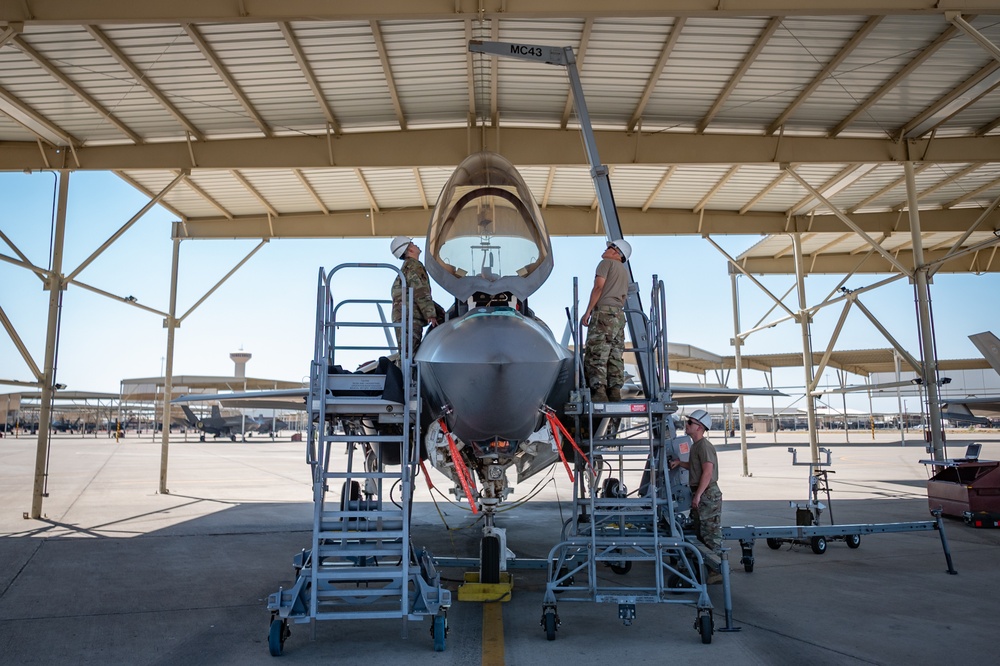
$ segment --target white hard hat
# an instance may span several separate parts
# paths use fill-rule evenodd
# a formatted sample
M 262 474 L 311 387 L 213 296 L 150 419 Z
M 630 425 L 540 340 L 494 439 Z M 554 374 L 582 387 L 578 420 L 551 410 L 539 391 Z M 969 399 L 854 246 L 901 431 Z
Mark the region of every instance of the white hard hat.
M 607 241 L 607 247 L 615 247 L 622 255 L 624 260 L 628 260 L 630 257 L 632 249 L 630 244 L 622 238 L 616 241 Z
M 705 410 L 701 409 L 692 412 L 687 418 L 695 421 L 701 424 L 704 428 L 707 431 L 711 429 L 712 421 L 711 415 Z
M 390 250 L 393 256 L 399 259 L 403 258 L 406 250 L 412 241 L 410 237 L 402 235 L 394 237 L 390 244 Z

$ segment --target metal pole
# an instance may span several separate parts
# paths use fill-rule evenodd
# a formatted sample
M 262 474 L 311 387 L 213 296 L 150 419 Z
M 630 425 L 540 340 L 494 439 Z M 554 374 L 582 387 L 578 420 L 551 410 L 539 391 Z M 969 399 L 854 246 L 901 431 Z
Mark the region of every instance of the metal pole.
M 945 458 L 941 424 L 941 414 L 938 399 L 937 374 L 937 362 L 935 356 L 930 308 L 928 275 L 924 260 L 918 207 L 917 192 L 913 162 L 908 161 L 904 163 L 914 266 L 914 281 L 918 310 L 918 321 L 922 352 L 923 383 L 927 391 L 927 411 L 930 423 L 932 460 L 940 460 Z
M 740 325 L 739 306 L 737 280 L 738 274 L 730 270 L 734 331 L 732 342 L 734 348 L 737 382 L 738 389 L 743 390 L 743 382 L 741 356 L 741 348 L 744 341 L 739 337 Z M 742 395 L 738 398 L 739 410 L 741 451 L 743 470 L 742 476 L 747 477 L 751 476 L 748 466 L 748 456 L 745 423 L 745 411 L 744 398 Z
M 898 353 L 894 351 L 893 357 L 894 361 L 895 371 L 897 399 L 897 403 L 899 423 L 899 427 L 901 439 L 901 446 L 905 446 L 905 433 L 903 407 L 901 396 L 901 390 L 899 384 L 901 383 L 900 370 L 900 357 Z
M 50 269 L 45 287 L 50 291 L 46 335 L 46 343 L 42 373 L 38 436 L 36 452 L 36 460 L 30 518 L 41 519 L 43 499 L 45 494 L 46 476 L 54 374 L 54 365 L 56 350 L 58 344 L 57 329 L 63 282 L 62 265 L 70 171 L 61 170 L 59 176 L 57 207 Z
M 816 424 L 815 399 L 809 388 L 814 386 L 813 365 L 813 357 L 811 341 L 811 315 L 806 311 L 807 307 L 804 280 L 804 272 L 801 243 L 801 239 L 799 233 L 795 233 L 790 235 L 793 243 L 799 311 L 796 317 L 799 321 L 801 327 L 806 394 L 807 423 L 811 455 L 811 459 L 814 464 L 819 464 L 819 451 Z
M 167 483 L 170 419 L 170 404 L 173 386 L 172 375 L 175 332 L 178 324 L 176 318 L 177 285 L 179 268 L 179 257 L 180 239 L 176 237 L 173 241 L 169 308 L 168 316 L 164 321 L 164 325 L 167 329 L 167 343 L 164 375 L 163 422 L 161 437 L 161 446 L 159 492 L 163 494 L 169 494 Z
M 844 427 L 846 443 L 850 443 L 849 438 L 849 420 L 846 403 L 846 392 L 841 392 L 844 418 Z M 846 379 L 842 370 L 838 368 L 837 371 L 837 375 L 840 389 L 844 389 L 846 386 Z

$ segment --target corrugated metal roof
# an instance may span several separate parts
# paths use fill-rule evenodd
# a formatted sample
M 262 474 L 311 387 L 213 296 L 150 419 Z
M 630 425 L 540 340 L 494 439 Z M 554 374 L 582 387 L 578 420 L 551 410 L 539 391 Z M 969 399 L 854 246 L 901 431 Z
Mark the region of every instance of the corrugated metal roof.
M 302 15 L 267 7 L 268 16 L 235 13 L 204 21 L 176 15 L 170 2 L 151 0 L 139 9 L 107 5 L 94 21 L 47 14 L 60 8 L 37 7 L 27 21 L 14 2 L 0 17 L 0 30 L 11 28 L 0 51 L 0 141 L 7 142 L 0 168 L 27 169 L 61 166 L 120 169 L 126 179 L 154 195 L 185 168 L 191 175 L 163 198 L 185 221 L 314 215 L 347 211 L 413 212 L 432 205 L 452 166 L 482 144 L 522 158 L 522 173 L 544 206 L 575 217 L 574 230 L 596 232 L 593 182 L 576 134 L 578 121 L 563 68 L 468 53 L 467 38 L 574 47 L 593 125 L 602 130 L 617 204 L 646 233 L 677 233 L 664 214 L 728 213 L 727 228 L 757 234 L 778 226 L 815 229 L 811 215 L 836 220 L 785 168 L 789 168 L 848 214 L 877 221 L 876 213 L 898 213 L 907 205 L 900 156 L 919 162 L 916 183 L 922 209 L 947 213 L 988 206 L 1000 193 L 1000 86 L 1000 63 L 938 9 L 903 3 L 878 15 L 842 12 L 834 1 L 785 3 L 780 11 L 752 2 L 743 10 L 675 12 L 653 2 L 574 15 L 560 4 L 540 0 L 531 11 L 462 13 L 433 16 L 391 7 L 345 18 L 333 4 Z M 1000 43 L 1000 10 L 988 3 L 968 9 L 971 25 L 994 44 Z M 847 252 L 843 231 L 814 239 L 823 252 Z M 896 233 L 881 242 L 893 250 L 907 250 L 908 233 Z M 993 216 L 964 245 L 1000 227 Z M 962 231 L 931 228 L 944 245 Z M 954 139 L 968 140 L 966 158 L 950 149 Z M 234 137 L 247 140 L 220 151 L 209 150 Z M 796 144 L 795 137 L 822 137 L 824 143 Z M 314 138 L 306 148 L 279 139 Z M 374 220 L 357 234 L 379 233 Z M 921 142 L 901 142 L 900 135 L 915 133 Z M 539 130 L 539 134 L 516 134 L 517 127 Z M 909 228 L 905 212 L 894 229 Z M 858 136 L 883 144 L 853 143 Z

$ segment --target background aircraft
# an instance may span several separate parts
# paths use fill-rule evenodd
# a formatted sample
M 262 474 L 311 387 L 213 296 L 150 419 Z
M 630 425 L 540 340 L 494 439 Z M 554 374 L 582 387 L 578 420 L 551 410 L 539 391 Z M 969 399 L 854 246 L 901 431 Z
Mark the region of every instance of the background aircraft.
M 205 435 L 210 434 L 217 438 L 223 436 L 229 437 L 230 441 L 236 441 L 236 436 L 244 434 L 244 422 L 253 426 L 253 419 L 241 415 L 235 416 L 222 416 L 221 411 L 218 405 L 211 405 L 211 416 L 205 417 L 199 417 L 186 405 L 181 404 L 181 407 L 186 417 L 185 424 L 202 432 L 200 440 L 205 442 Z
M 962 400 L 953 400 L 942 403 L 942 416 L 954 421 L 986 425 L 990 424 L 990 418 L 1000 418 L 1000 394 L 991 396 L 971 396 Z M 993 369 L 1000 375 L 1000 339 L 991 332 L 983 332 L 968 336 Z

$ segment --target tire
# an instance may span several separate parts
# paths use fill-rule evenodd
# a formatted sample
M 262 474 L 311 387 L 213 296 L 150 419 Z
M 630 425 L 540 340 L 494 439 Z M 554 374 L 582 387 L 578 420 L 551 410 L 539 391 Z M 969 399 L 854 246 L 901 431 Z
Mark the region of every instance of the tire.
M 746 573 L 752 573 L 754 569 L 754 561 L 752 557 L 744 557 L 743 560 L 744 569 Z
M 481 567 L 480 582 L 487 584 L 498 584 L 500 581 L 500 538 L 493 536 L 486 536 L 482 538 L 481 547 Z
M 860 547 L 861 540 L 861 536 L 856 534 L 852 534 L 846 536 L 845 540 L 849 548 L 855 549 Z
M 543 617 L 543 622 L 547 640 L 551 641 L 555 640 L 556 628 L 556 617 L 554 612 L 546 612 Z
M 446 617 L 442 615 L 434 616 L 432 630 L 434 651 L 439 652 L 445 651 L 446 647 L 447 624 Z
M 813 552 L 818 555 L 821 555 L 825 553 L 827 548 L 827 542 L 824 536 L 816 536 L 811 539 L 811 547 Z
M 270 625 L 268 639 L 268 644 L 270 655 L 276 657 L 282 655 L 285 638 L 287 637 L 285 623 L 284 621 L 278 618 L 274 618 Z
M 766 541 L 768 547 L 773 550 L 777 550 L 781 548 L 782 543 L 781 540 L 773 538 L 767 538 Z
M 698 621 L 698 627 L 701 638 L 703 644 L 710 644 L 712 640 L 713 629 L 712 616 L 706 613 L 699 616 Z
M 609 562 L 608 564 L 611 569 L 615 574 L 622 575 L 626 575 L 631 571 L 633 563 L 627 560 L 621 563 Z

